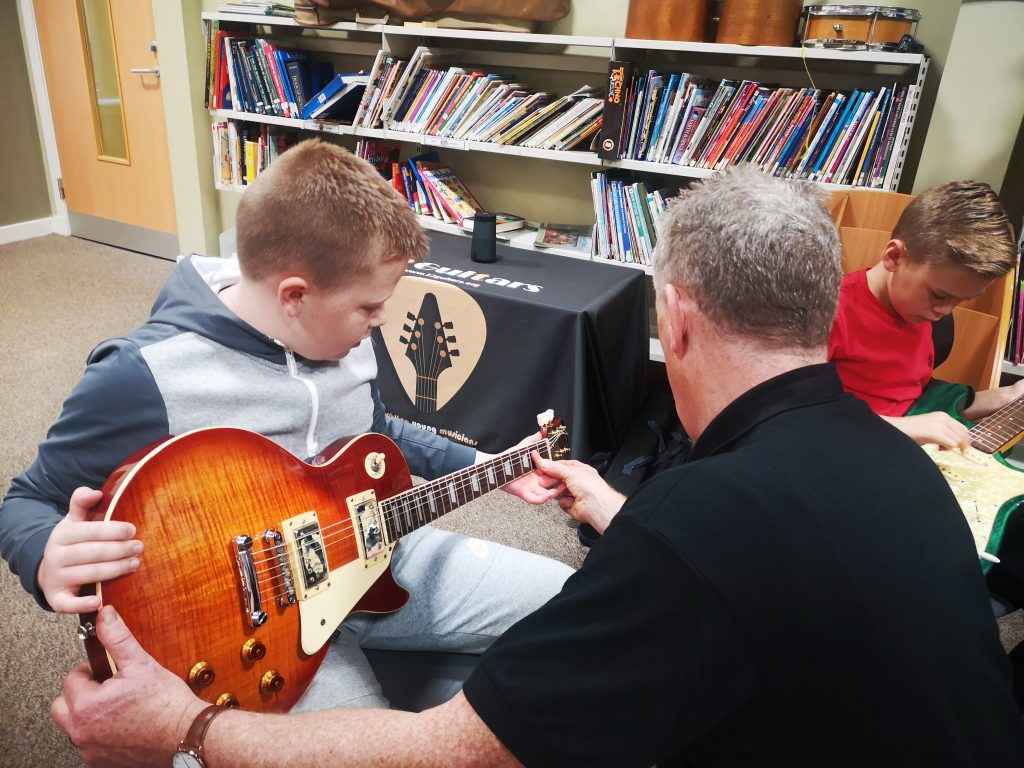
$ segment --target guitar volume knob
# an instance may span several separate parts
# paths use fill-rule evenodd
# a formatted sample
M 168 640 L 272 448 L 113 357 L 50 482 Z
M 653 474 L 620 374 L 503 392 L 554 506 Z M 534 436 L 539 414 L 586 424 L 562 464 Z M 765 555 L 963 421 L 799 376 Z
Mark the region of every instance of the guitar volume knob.
M 260 686 L 261 693 L 268 695 L 277 693 L 283 688 L 285 681 L 283 676 L 278 672 L 274 670 L 269 670 L 261 677 Z
M 188 678 L 190 686 L 197 690 L 209 686 L 213 681 L 215 677 L 215 673 L 212 667 L 206 661 L 200 661 L 193 665 L 189 673 Z
M 242 647 L 242 655 L 243 659 L 250 662 L 254 662 L 263 658 L 266 654 L 266 646 L 261 642 L 253 638 L 246 640 Z

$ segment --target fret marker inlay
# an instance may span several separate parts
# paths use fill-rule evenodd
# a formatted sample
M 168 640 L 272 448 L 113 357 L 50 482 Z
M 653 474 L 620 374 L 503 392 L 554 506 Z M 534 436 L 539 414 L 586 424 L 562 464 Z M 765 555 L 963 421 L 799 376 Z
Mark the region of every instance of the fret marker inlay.
M 496 475 L 493 466 L 488 466 L 486 472 L 487 478 L 490 484 L 494 485 L 498 484 L 497 483 Z
M 454 483 L 449 483 L 448 486 L 449 495 L 452 503 L 454 504 L 458 504 L 458 499 L 456 494 L 455 489 Z
M 511 477 L 513 473 L 513 469 L 511 460 L 506 460 L 503 465 L 503 469 L 507 477 Z
M 473 492 L 479 494 L 481 491 L 479 478 L 476 474 L 472 474 L 470 479 Z

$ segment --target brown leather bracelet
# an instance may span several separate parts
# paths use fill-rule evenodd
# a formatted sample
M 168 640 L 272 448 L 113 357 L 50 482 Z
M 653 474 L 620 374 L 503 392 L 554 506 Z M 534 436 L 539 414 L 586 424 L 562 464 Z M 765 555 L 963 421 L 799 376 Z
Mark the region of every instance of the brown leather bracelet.
M 215 704 L 206 707 L 198 714 L 192 723 L 185 737 L 178 746 L 177 752 L 189 753 L 198 758 L 202 764 L 207 765 L 203 759 L 203 747 L 206 734 L 214 718 L 230 707 Z

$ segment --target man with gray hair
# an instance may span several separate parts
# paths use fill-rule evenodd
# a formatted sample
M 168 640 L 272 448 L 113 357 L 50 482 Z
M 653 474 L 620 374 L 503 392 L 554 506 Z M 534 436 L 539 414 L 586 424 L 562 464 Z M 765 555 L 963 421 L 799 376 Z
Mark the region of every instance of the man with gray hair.
M 801 765 L 1024 766 L 1024 735 L 967 523 L 937 469 L 914 443 L 845 392 L 825 352 L 840 279 L 840 248 L 835 231 L 813 187 L 784 182 L 741 167 L 697 185 L 670 208 L 659 243 L 656 270 L 659 333 L 678 415 L 695 443 L 688 463 L 660 474 L 626 501 L 585 464 L 534 459 L 540 471 L 567 484 L 562 507 L 603 533 L 583 565 L 547 604 L 515 625 L 491 647 L 455 699 L 421 714 L 341 709 L 282 718 L 228 710 L 208 730 L 203 755 L 212 768 L 247 765 L 388 766 L 678 766 Z M 96 764 L 160 764 L 203 705 L 179 679 L 154 664 L 116 615 L 103 613 L 97 631 L 120 671 L 106 693 L 89 692 L 90 705 L 71 703 L 69 732 Z

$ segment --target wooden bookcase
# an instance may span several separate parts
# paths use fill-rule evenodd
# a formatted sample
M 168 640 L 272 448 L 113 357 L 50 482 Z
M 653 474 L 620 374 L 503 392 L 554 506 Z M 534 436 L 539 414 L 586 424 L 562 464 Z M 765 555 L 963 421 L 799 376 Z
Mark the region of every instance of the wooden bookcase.
M 204 11 L 203 21 L 230 22 L 280 45 L 336 57 L 339 66 L 368 69 L 380 48 L 407 58 L 419 44 L 465 52 L 465 63 L 512 72 L 532 85 L 560 95 L 585 84 L 604 88 L 610 59 L 627 59 L 646 67 L 684 71 L 706 79 L 754 79 L 784 86 L 828 88 L 876 87 L 897 82 L 918 86 L 918 97 L 930 63 L 925 55 L 864 51 L 841 51 L 795 47 L 754 46 L 583 36 L 515 33 L 436 28 L 414 25 L 370 25 L 345 22 L 314 31 L 297 25 L 294 19 Z M 623 169 L 677 184 L 714 175 L 714 170 L 633 160 L 606 161 L 589 151 L 554 151 L 455 139 L 224 110 L 211 110 L 212 119 L 262 123 L 335 136 L 352 146 L 357 138 L 393 140 L 409 147 L 435 147 L 490 209 L 519 211 L 532 205 L 538 210 L 548 210 L 554 197 L 579 216 L 591 203 L 589 173 L 594 170 Z M 916 123 L 918 98 L 909 101 L 903 119 L 908 122 L 901 143 L 894 148 L 893 171 L 886 189 L 894 191 L 900 186 L 907 148 Z M 423 227 L 463 234 L 459 228 L 421 216 Z M 664 360 L 657 339 L 651 339 L 651 359 Z M 529 237 L 512 237 L 511 245 L 533 247 Z M 619 266 L 651 272 L 649 267 L 601 259 Z M 554 256 L 589 258 L 572 252 L 547 249 Z M 821 184 L 835 193 L 854 188 L 847 185 Z M 496 168 L 493 174 L 486 174 L 492 163 Z M 224 192 L 235 188 L 218 186 Z

